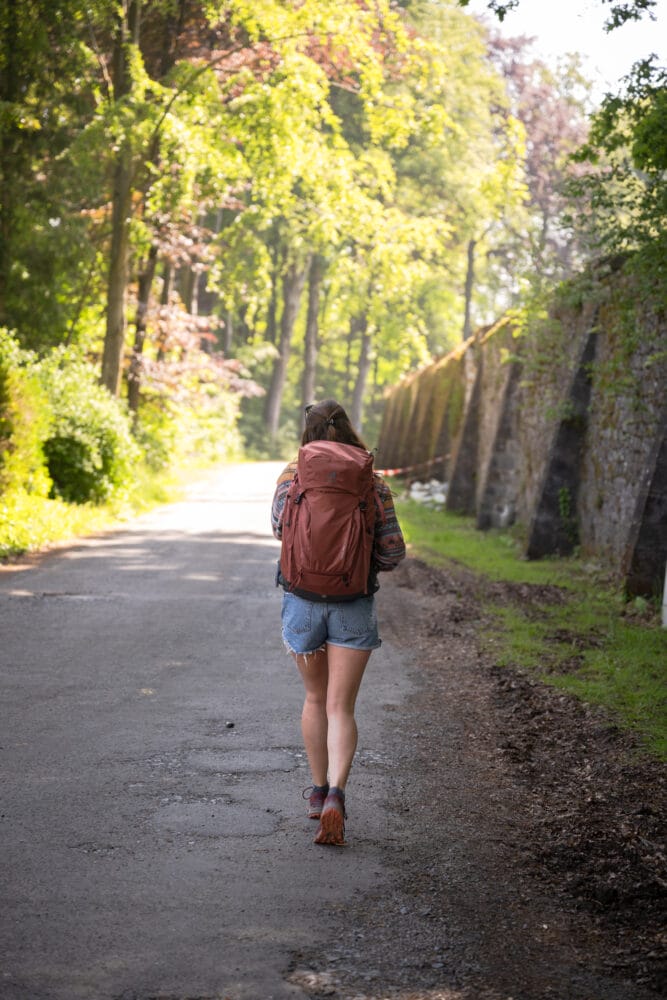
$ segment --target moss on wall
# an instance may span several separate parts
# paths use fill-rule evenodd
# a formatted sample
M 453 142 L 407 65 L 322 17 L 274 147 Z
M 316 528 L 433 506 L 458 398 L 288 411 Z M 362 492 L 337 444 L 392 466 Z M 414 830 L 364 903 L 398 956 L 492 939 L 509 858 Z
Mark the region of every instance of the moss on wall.
M 389 395 L 383 421 L 382 444 L 385 464 L 401 467 L 452 455 L 441 471 L 449 478 L 453 471 L 475 372 L 481 372 L 474 451 L 463 464 L 477 491 L 489 489 L 489 476 L 513 476 L 518 524 L 526 527 L 534 514 L 560 427 L 573 418 L 568 409 L 571 389 L 587 338 L 594 332 L 597 352 L 590 364 L 591 395 L 586 414 L 581 457 L 577 457 L 579 483 L 575 510 L 569 513 L 576 523 L 581 547 L 615 569 L 627 562 L 628 528 L 641 501 L 639 491 L 651 473 L 646 465 L 657 452 L 667 381 L 667 319 L 651 301 L 639 294 L 634 275 L 615 266 L 609 273 L 584 276 L 562 286 L 549 311 L 525 318 L 520 337 L 507 317 L 445 357 L 405 380 Z M 518 358 L 521 366 L 510 413 L 504 412 L 507 385 Z M 494 456 L 502 413 L 505 419 L 502 456 Z

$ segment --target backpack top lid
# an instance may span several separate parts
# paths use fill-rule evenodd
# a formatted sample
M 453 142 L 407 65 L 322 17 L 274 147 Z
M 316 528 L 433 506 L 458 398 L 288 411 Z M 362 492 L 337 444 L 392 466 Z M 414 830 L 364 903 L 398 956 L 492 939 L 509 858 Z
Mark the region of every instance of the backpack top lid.
M 314 441 L 300 447 L 297 462 L 297 474 L 299 489 L 303 491 L 313 488 L 355 493 L 360 496 L 364 495 L 373 487 L 373 455 L 365 450 L 356 446 L 330 441 Z

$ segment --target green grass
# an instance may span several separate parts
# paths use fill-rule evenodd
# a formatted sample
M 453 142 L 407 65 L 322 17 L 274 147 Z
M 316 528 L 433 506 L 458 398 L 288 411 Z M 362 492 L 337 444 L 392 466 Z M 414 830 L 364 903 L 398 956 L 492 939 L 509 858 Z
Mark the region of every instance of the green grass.
M 48 545 L 110 528 L 128 518 L 158 505 L 175 500 L 182 494 L 179 474 L 152 473 L 140 468 L 135 488 L 128 497 L 103 505 L 65 503 L 61 500 L 44 498 L 21 492 L 0 496 L 0 559 L 4 560 L 44 548 Z
M 106 504 L 69 504 L 61 500 L 38 497 L 20 491 L 9 495 L 0 495 L 0 561 L 14 558 L 26 552 L 36 551 L 53 544 L 115 527 L 131 517 L 160 505 L 175 502 L 183 497 L 186 486 L 220 463 L 194 458 L 177 468 L 156 472 L 143 465 L 137 467 L 134 487 L 129 494 Z
M 512 532 L 492 529 L 484 532 L 477 530 L 472 519 L 444 511 L 438 511 L 412 500 L 398 500 L 397 505 L 401 526 L 413 554 L 434 565 L 443 565 L 453 560 L 493 580 L 546 585 L 550 584 L 572 589 L 595 572 L 595 567 L 586 567 L 574 559 L 556 558 L 530 562 L 522 558 L 520 541 Z
M 527 561 L 522 557 L 519 539 L 512 531 L 478 531 L 471 519 L 435 510 L 411 501 L 398 500 L 397 511 L 411 554 L 443 568 L 458 564 L 489 580 L 536 586 L 555 585 L 562 589 L 560 600 L 549 600 L 548 590 L 535 601 L 513 600 L 510 588 L 507 601 L 500 602 L 495 594 L 484 606 L 492 624 L 480 633 L 481 647 L 500 665 L 528 671 L 548 684 L 576 695 L 583 701 L 605 707 L 619 724 L 640 734 L 649 750 L 667 760 L 667 629 L 660 628 L 657 605 L 641 599 L 629 603 L 599 567 L 576 558 Z

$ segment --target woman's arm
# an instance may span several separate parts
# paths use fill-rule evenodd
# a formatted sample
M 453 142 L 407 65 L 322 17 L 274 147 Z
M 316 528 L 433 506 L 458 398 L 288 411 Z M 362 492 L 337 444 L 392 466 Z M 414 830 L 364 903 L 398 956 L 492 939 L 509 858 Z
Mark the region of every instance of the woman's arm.
M 290 463 L 283 471 L 278 479 L 273 499 L 271 511 L 271 518 L 272 530 L 275 537 L 280 540 L 282 536 L 282 518 L 286 496 L 296 470 L 296 463 Z
M 406 555 L 405 543 L 396 514 L 390 489 L 383 480 L 376 478 L 376 491 L 380 507 L 376 514 L 373 560 L 374 568 L 378 571 L 392 571 Z

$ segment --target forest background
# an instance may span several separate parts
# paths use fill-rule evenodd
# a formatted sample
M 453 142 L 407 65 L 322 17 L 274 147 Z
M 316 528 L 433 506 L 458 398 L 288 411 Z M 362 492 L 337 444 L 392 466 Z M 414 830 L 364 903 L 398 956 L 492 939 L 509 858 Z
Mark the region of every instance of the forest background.
M 575 55 L 553 68 L 533 56 L 527 39 L 503 39 L 466 12 L 466 0 L 246 2 L 239 0 L 16 1 L 0 10 L 0 553 L 33 546 L 72 508 L 123 502 L 145 489 L 145 478 L 192 460 L 289 456 L 299 435 L 304 404 L 332 395 L 343 402 L 371 448 L 376 443 L 386 388 L 509 310 L 526 331 L 525 315 L 542 315 L 554 290 L 603 260 L 623 253 L 649 293 L 666 305 L 667 72 L 650 53 L 597 108 Z M 610 30 L 651 14 L 653 0 L 601 0 Z M 488 10 L 503 20 L 518 3 L 489 0 Z

